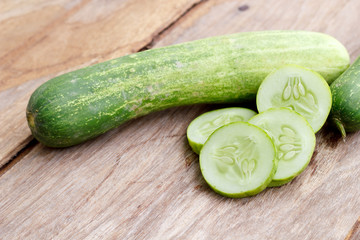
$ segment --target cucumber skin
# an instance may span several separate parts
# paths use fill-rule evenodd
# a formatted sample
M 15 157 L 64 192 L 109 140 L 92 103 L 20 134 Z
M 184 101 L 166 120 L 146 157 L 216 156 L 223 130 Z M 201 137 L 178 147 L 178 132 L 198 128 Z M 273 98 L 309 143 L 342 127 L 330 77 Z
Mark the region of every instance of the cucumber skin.
M 334 124 L 338 127 L 342 134 L 345 139 L 346 132 L 352 132 L 360 130 L 360 57 L 358 57 L 350 67 L 338 78 L 331 84 L 330 88 L 332 93 L 333 103 L 330 117 Z
M 267 74 L 284 64 L 298 64 L 318 72 L 330 83 L 340 75 L 349 66 L 349 56 L 347 50 L 336 39 L 321 33 L 301 31 L 267 31 L 263 32 L 250 32 L 209 38 L 161 48 L 153 49 L 114 59 L 65 74 L 52 79 L 43 84 L 32 94 L 27 107 L 27 118 L 29 126 L 35 138 L 46 146 L 55 147 L 66 147 L 74 145 L 95 137 L 129 120 L 151 112 L 177 106 L 201 103 L 226 103 L 254 100 L 258 87 Z
M 284 185 L 292 181 L 292 180 L 296 177 L 285 180 L 280 180 L 278 181 L 272 180 L 267 187 L 269 188 L 272 187 L 279 187 Z

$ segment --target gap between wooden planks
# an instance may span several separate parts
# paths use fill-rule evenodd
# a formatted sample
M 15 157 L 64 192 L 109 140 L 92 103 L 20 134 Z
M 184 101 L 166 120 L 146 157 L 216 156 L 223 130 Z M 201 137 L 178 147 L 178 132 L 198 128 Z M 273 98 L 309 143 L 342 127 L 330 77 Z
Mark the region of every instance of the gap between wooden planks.
M 352 228 L 349 232 L 345 239 L 346 240 L 356 240 L 360 239 L 360 216 L 359 218 L 355 223 Z
M 227 34 L 230 28 L 235 31 L 239 25 L 233 24 L 224 29 L 224 22 L 220 21 L 217 22 L 211 19 L 218 19 L 222 18 L 229 22 L 229 16 L 234 18 L 238 17 L 232 11 L 228 11 L 229 8 L 235 9 L 248 4 L 249 9 L 243 14 L 249 14 L 244 18 L 239 18 L 241 28 L 240 31 L 259 29 L 265 28 L 266 29 L 279 27 L 280 28 L 307 28 L 314 30 L 325 31 L 335 36 L 348 46 L 353 60 L 360 49 L 350 46 L 356 46 L 354 42 L 347 38 L 350 34 L 359 34 L 356 32 L 350 32 L 349 27 L 354 19 L 348 18 L 342 18 L 349 12 L 351 8 L 356 9 L 356 2 L 352 1 L 348 2 L 343 6 L 337 6 L 340 4 L 333 1 L 327 9 L 334 10 L 327 13 L 325 6 L 319 6 L 319 3 L 310 3 L 310 1 L 306 1 L 294 7 L 299 9 L 306 8 L 300 12 L 300 16 L 293 16 L 295 21 L 279 22 L 274 21 L 278 14 L 284 14 L 284 8 L 292 9 L 282 1 L 274 2 L 276 1 L 259 1 L 253 5 L 244 1 L 209 1 L 195 8 L 174 25 L 163 30 L 161 35 L 157 37 L 157 41 L 150 44 L 155 47 L 166 45 L 183 41 L 190 39 L 205 37 L 214 35 Z M 263 26 L 259 26 L 257 20 L 261 15 L 265 15 L 262 9 L 274 9 L 275 14 L 269 17 Z M 348 236 L 356 236 L 356 232 L 358 228 L 355 224 Z M 321 17 L 315 18 L 311 17 L 315 13 L 319 13 Z M 326 19 L 325 15 L 328 15 L 334 18 Z M 197 31 L 203 27 L 207 31 Z M 324 22 L 331 23 L 325 27 Z M 335 19 L 344 19 L 342 22 Z M 217 18 L 213 17 L 218 14 Z M 199 20 L 197 16 L 201 16 Z M 243 24 L 246 20 L 247 24 Z M 322 11 L 318 9 L 325 9 Z

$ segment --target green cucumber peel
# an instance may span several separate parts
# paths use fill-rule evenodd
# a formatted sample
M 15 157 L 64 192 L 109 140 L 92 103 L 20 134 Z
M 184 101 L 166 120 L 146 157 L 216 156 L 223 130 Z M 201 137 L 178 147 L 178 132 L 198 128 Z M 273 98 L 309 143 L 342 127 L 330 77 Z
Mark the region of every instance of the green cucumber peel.
M 346 137 L 346 132 L 354 132 L 360 130 L 360 57 L 358 57 L 350 67 L 338 78 L 331 84 L 330 88 L 332 93 L 333 103 L 330 115 L 331 122 L 336 126 L 341 133 L 344 140 Z
M 340 132 L 341 134 L 343 139 L 347 138 L 346 137 L 346 130 L 344 124 L 342 122 L 339 118 L 333 117 L 332 120 L 337 128 Z
M 318 72 L 330 83 L 340 75 L 349 65 L 349 55 L 345 47 L 338 41 L 332 37 L 321 33 L 302 31 L 265 31 L 263 32 L 247 32 L 224 36 L 213 37 L 161 48 L 152 49 L 114 59 L 58 76 L 41 85 L 32 95 L 28 103 L 26 113 L 29 127 L 34 137 L 44 145 L 52 147 L 67 147 L 84 142 L 108 131 L 132 119 L 157 111 L 172 107 L 204 103 L 236 103 L 254 100 L 259 86 L 262 81 L 270 72 L 286 63 L 297 64 L 310 68 Z
M 269 184 L 267 187 L 280 187 L 286 184 L 291 182 L 293 179 L 292 177 L 291 179 L 289 179 L 281 181 L 275 180 L 273 179 Z

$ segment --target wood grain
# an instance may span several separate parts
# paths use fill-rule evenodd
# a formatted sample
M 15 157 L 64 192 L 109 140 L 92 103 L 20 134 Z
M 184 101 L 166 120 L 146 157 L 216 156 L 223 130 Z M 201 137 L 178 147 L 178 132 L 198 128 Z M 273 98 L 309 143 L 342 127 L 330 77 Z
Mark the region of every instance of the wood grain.
M 279 188 L 268 189 L 254 197 L 243 199 L 228 199 L 215 194 L 206 184 L 200 173 L 197 156 L 191 150 L 186 141 L 186 129 L 191 120 L 201 113 L 220 106 L 201 105 L 169 109 L 133 120 L 120 127 L 84 144 L 64 149 L 51 149 L 38 144 L 0 177 L 0 239 L 302 239 L 357 239 L 359 235 L 360 197 L 360 171 L 359 150 L 360 133 L 350 134 L 344 143 L 340 136 L 327 126 L 318 133 L 316 151 L 307 169 L 291 183 Z M 287 1 L 283 0 L 227 1 L 204 1 L 194 7 L 164 31 L 152 31 L 154 35 L 148 33 L 141 36 L 151 41 L 143 41 L 135 46 L 157 47 L 210 36 L 243 31 L 274 29 L 301 29 L 325 32 L 338 38 L 348 49 L 353 60 L 360 52 L 360 46 L 356 40 L 360 34 L 360 30 L 355 27 L 360 20 L 356 11 L 360 6 L 360 1 Z M 32 89 L 51 76 L 40 78 L 35 80 L 0 94 L 1 110 L 12 116 L 20 114 Z M 25 120 L 5 116 L 2 120 L 10 131 L 26 126 Z M 98 57 L 87 56 L 74 61 L 74 66 L 98 61 Z M 18 136 L 7 135 L 16 147 L 20 144 L 20 139 L 30 135 L 26 132 L 21 135 L 19 130 Z M 78 8 L 78 12 L 103 14 L 100 10 L 85 10 L 90 2 Z M 99 38 L 97 44 L 93 40 L 95 56 L 100 43 L 106 43 L 105 38 Z M 30 2 L 24 9 L 33 15 L 35 6 Z M 139 23 L 128 21 L 136 26 L 149 20 L 138 18 Z M 110 11 L 108 18 L 113 19 L 118 11 Z M 48 73 L 56 75 L 60 69 L 50 69 Z M 127 14 L 142 14 L 141 10 L 133 10 Z M 77 21 L 78 27 L 87 26 L 86 22 Z M 84 46 L 92 41 L 85 37 Z M 51 3 L 44 1 L 39 6 L 44 6 Z M 115 7 L 120 9 L 125 0 Z M 90 31 L 94 34 L 99 29 L 95 28 Z M 71 50 L 63 49 L 66 55 Z M 161 26 L 167 25 L 159 20 Z
M 27 125 L 25 113 L 26 106 L 30 96 L 33 90 L 43 82 L 47 81 L 47 77 L 43 79 L 39 79 L 36 81 L 30 81 L 17 87 L 12 88 L 5 91 L 0 92 L 0 102 L 2 103 L 0 106 L 1 115 L 0 116 L 0 122 L 3 123 L 0 132 L 0 168 L 5 164 L 11 159 L 33 139 L 30 130 Z
M 175 1 L 157 0 L 148 1 L 140 0 L 105 1 L 97 0 L 58 0 L 54 1 L 36 0 L 29 1 L 6 1 L 0 3 L 0 31 L 3 35 L 0 39 L 0 91 L 32 79 L 42 77 L 72 68 L 89 61 L 100 62 L 137 51 L 149 43 L 156 34 L 160 32 L 200 0 L 179 0 Z
M 4 231 L 0 231 L 0 239 L 15 239 L 54 238 L 58 239 L 73 238 L 80 239 L 96 237 L 122 239 L 160 239 L 164 236 L 168 239 L 232 239 L 242 237 L 246 239 L 258 239 L 264 237 L 270 239 L 340 239 L 345 237 L 357 218 L 356 213 L 360 212 L 360 188 L 357 180 L 360 176 L 360 161 L 355 160 L 360 150 L 354 147 L 359 144 L 359 134 L 349 136 L 347 144 L 343 143 L 339 135 L 335 135 L 326 128 L 317 135 L 318 142 L 315 156 L 306 171 L 290 184 L 280 188 L 269 189 L 253 198 L 234 200 L 221 197 L 211 191 L 202 178 L 199 169 L 197 158 L 186 143 L 185 130 L 189 120 L 207 109 L 204 105 L 199 113 L 199 107 L 184 107 L 160 112 L 132 121 L 122 127 L 85 144 L 67 149 L 51 149 L 38 145 L 18 163 L 0 178 L 0 213 L 3 217 L 0 222 Z
M 360 1 L 323 1 L 315 2 L 310 0 L 300 1 L 270 0 L 242 1 L 229 1 L 215 0 L 205 2 L 199 6 L 194 8 L 186 17 L 181 19 L 177 24 L 166 32 L 159 36 L 153 44 L 153 47 L 159 47 L 202 38 L 219 35 L 239 32 L 263 30 L 280 30 L 284 29 L 317 31 L 326 33 L 336 38 L 346 46 L 353 60 L 360 54 L 360 47 L 356 39 L 360 38 L 360 31 L 355 30 L 354 27 L 360 20 L 360 16 L 355 13 L 360 7 Z

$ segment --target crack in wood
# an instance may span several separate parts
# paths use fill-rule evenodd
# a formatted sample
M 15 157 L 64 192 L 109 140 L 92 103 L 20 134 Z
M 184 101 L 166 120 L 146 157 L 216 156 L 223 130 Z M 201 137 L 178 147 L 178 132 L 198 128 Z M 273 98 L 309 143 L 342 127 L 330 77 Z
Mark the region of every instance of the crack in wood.
M 137 51 L 139 52 L 151 49 L 155 44 L 156 41 L 165 33 L 170 29 L 176 25 L 180 20 L 188 14 L 194 9 L 198 7 L 200 5 L 208 1 L 209 0 L 201 0 L 197 2 L 196 2 L 193 4 L 187 9 L 177 18 L 172 22 L 171 22 L 165 27 L 160 31 L 153 36 L 150 42 L 140 49 Z
M 17 163 L 22 159 L 39 143 L 36 139 L 31 136 L 30 136 L 23 142 L 28 141 L 25 145 L 24 147 L 23 147 L 14 154 L 4 165 L 0 167 L 0 177 L 3 175 Z
M 354 240 L 359 239 L 360 235 L 360 217 L 359 217 L 356 222 L 355 222 L 353 226 L 346 237 L 345 240 Z

